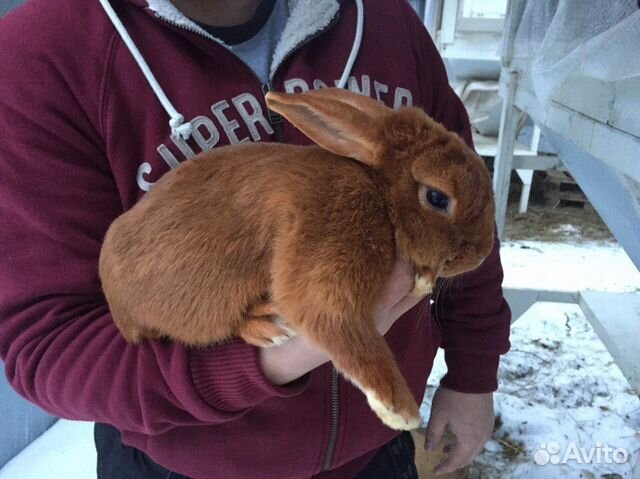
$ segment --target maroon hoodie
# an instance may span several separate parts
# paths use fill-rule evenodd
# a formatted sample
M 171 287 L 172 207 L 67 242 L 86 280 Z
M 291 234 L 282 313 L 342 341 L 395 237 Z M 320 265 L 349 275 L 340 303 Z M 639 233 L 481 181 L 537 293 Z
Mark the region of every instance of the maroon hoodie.
M 110 222 L 133 205 L 165 171 L 204 149 L 242 141 L 274 141 L 279 131 L 287 143 L 309 142 L 289 124 L 267 119 L 262 86 L 248 67 L 219 42 L 179 23 L 183 21 L 166 0 L 150 0 L 157 14 L 142 0 L 112 2 L 168 99 L 194 129 L 188 138 L 171 137 L 167 114 L 97 0 L 33 0 L 0 21 L 0 352 L 10 384 L 24 397 L 59 417 L 110 423 L 122 431 L 124 442 L 141 450 L 162 466 L 197 479 L 256 478 L 268 479 L 307 478 L 323 473 L 326 478 L 352 477 L 395 432 L 384 426 L 369 408 L 363 394 L 341 378 L 334 377 L 329 363 L 284 388 L 270 385 L 258 365 L 256 348 L 238 340 L 195 352 L 177 344 L 149 341 L 137 346 L 126 343 L 113 324 L 100 287 L 97 266 L 101 243 Z M 510 314 L 501 292 L 502 271 L 497 248 L 479 269 L 462 277 L 436 299 L 438 325 L 424 302 L 397 321 L 386 337 L 416 398 L 422 397 L 437 346 L 445 348 L 448 372 L 441 384 L 455 390 L 474 393 L 495 391 L 499 355 L 507 351 Z M 362 42 L 347 85 L 392 106 L 415 104 L 470 142 L 469 124 L 463 106 L 449 87 L 441 59 L 418 17 L 404 0 L 365 0 Z M 357 5 L 350 0 L 300 0 L 291 2 L 291 17 L 276 56 L 271 89 L 293 91 L 331 85 L 342 76 L 356 36 Z

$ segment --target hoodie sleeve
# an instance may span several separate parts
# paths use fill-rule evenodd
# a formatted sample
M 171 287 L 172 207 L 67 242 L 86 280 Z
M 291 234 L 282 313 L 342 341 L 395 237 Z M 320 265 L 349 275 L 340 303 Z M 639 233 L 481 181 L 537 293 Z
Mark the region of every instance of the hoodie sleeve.
M 0 353 L 8 380 L 20 395 L 56 416 L 73 419 L 106 422 L 122 430 L 155 434 L 179 425 L 229 422 L 269 398 L 294 396 L 305 390 L 307 377 L 287 387 L 273 387 L 262 373 L 255 348 L 239 340 L 205 350 L 190 350 L 180 345 L 151 341 L 136 346 L 125 342 L 112 321 L 100 287 L 98 272 L 99 250 L 108 225 L 122 212 L 119 194 L 109 168 L 100 131 L 98 96 L 104 66 L 90 55 L 74 55 L 61 46 L 47 48 L 58 39 L 39 40 L 37 35 L 25 35 L 23 12 L 0 21 L 0 132 Z M 47 30 L 46 20 L 29 11 L 30 31 Z M 84 71 L 69 67 L 69 60 L 85 64 Z M 86 85 L 91 85 L 94 90 L 85 94 Z
M 500 355 L 506 353 L 510 348 L 509 338 L 511 313 L 502 293 L 503 272 L 499 252 L 499 242 L 497 238 L 492 252 L 479 268 L 451 281 L 437 293 L 432 311 L 441 328 L 443 348 L 448 371 L 441 381 L 442 385 L 453 390 L 470 393 L 490 392 L 497 389 L 497 372 Z M 420 77 L 422 108 L 448 129 L 457 133 L 473 148 L 473 143 L 469 121 L 464 105 L 449 85 L 443 61 L 421 21 L 406 2 L 402 2 L 410 25 L 410 31 L 415 32 L 416 60 Z

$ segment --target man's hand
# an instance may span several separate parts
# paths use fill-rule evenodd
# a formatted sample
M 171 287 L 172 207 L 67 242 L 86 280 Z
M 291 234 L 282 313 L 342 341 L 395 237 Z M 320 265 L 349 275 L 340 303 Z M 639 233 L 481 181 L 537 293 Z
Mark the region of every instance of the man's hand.
M 374 321 L 378 330 L 382 335 L 386 334 L 396 320 L 409 310 L 415 306 L 422 298 L 417 298 L 410 294 L 414 286 L 415 278 L 415 274 L 413 268 L 408 262 L 400 260 L 396 260 L 390 276 L 384 286 L 374 312 Z
M 301 334 L 299 334 L 283 345 L 267 348 L 262 348 L 259 352 L 260 363 L 266 376 L 273 384 L 282 385 L 294 380 L 326 362 L 330 359 L 325 352 L 321 350 Z M 374 312 L 374 321 L 379 332 L 384 335 L 391 327 L 396 320 L 415 305 L 420 299 L 415 297 L 410 294 L 414 284 L 414 270 L 407 262 L 396 260 L 392 271 L 382 290 Z
M 455 437 L 455 443 L 444 451 L 449 453 L 445 460 L 436 467 L 434 471 L 436 475 L 446 474 L 454 471 L 471 463 L 482 449 L 492 433 L 494 425 L 493 394 L 470 394 L 453 391 L 439 386 L 434 396 L 431 408 L 431 415 L 427 427 L 425 445 L 426 451 L 433 451 L 438 447 L 447 428 Z

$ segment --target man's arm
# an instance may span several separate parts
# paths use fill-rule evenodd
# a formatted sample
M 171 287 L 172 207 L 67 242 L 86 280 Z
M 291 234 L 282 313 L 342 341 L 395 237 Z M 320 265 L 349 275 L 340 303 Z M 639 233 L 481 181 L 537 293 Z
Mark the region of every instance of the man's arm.
M 446 428 L 454 434 L 456 440 L 443 462 L 434 470 L 438 474 L 444 474 L 469 464 L 482 448 L 492 433 L 494 420 L 492 392 L 497 388 L 497 372 L 500 355 L 508 352 L 511 315 L 501 289 L 503 274 L 499 254 L 499 241 L 496 236 L 494 248 L 490 255 L 479 268 L 452 280 L 438 289 L 432 311 L 441 328 L 442 340 L 448 371 L 434 397 L 426 435 L 425 449 L 432 450 L 438 446 Z M 406 2 L 402 2 L 410 31 L 414 36 L 415 53 L 420 77 L 422 107 L 435 119 L 443 124 L 446 128 L 459 134 L 469 146 L 473 147 L 470 125 L 464 106 L 449 85 L 443 62 L 423 24 Z
M 273 384 L 282 385 L 299 378 L 311 370 L 329 360 L 327 354 L 315 346 L 304 336 L 298 335 L 283 345 L 260 350 L 260 360 L 265 374 Z M 383 335 L 389 330 L 395 321 L 412 308 L 421 300 L 410 293 L 414 285 L 414 272 L 412 267 L 408 262 L 396 260 L 394 267 L 382 290 L 375 309 L 373 319 L 378 331 Z
M 435 302 L 433 312 L 442 330 L 442 342 L 449 373 L 442 379 L 442 385 L 450 389 L 470 393 L 484 393 L 494 391 L 497 387 L 497 369 L 500 355 L 509 350 L 510 310 L 502 294 L 503 273 L 499 253 L 499 242 L 496 238 L 493 250 L 479 268 L 448 281 L 434 297 Z M 420 95 L 425 111 L 451 131 L 461 136 L 469 146 L 473 147 L 470 125 L 466 111 L 461 101 L 450 87 L 442 59 L 421 22 L 406 2 L 402 2 L 405 6 L 408 22 L 415 38 L 416 56 L 422 89 Z
M 105 150 L 99 98 L 106 52 L 90 52 L 86 55 L 62 55 L 58 38 L 41 38 L 40 30 L 56 35 L 43 24 L 49 21 L 28 5 L 3 20 L 0 32 L 0 120 L 0 270 L 0 353 L 9 382 L 21 395 L 59 417 L 111 423 L 120 429 L 155 434 L 176 425 L 229 422 L 268 398 L 300 394 L 308 383 L 305 379 L 283 388 L 273 386 L 261 371 L 257 349 L 238 340 L 206 350 L 190 350 L 180 345 L 148 340 L 137 346 L 126 343 L 113 323 L 99 284 L 98 259 L 103 236 L 112 220 L 122 212 L 120 197 Z

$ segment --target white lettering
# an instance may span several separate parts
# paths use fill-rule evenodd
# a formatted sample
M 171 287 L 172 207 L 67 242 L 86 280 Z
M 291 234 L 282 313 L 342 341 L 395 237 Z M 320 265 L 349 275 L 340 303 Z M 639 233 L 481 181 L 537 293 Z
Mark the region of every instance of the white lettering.
M 612 456 L 613 462 L 614 462 L 618 464 L 622 464 L 627 462 L 629 458 L 629 452 L 625 449 L 621 448 L 617 448 L 613 450 L 613 458 Z
M 409 106 L 409 107 L 413 105 L 413 100 L 412 93 L 407 89 L 401 87 L 397 87 L 395 91 L 394 106 L 392 108 L 397 109 L 403 106 Z
M 376 95 L 376 99 L 384 103 L 384 99 L 382 98 L 381 94 L 387 94 L 389 90 L 389 88 L 387 84 L 381 83 L 377 81 L 374 81 L 374 90 Z
M 259 141 L 263 135 L 263 131 L 270 136 L 275 132 L 264 113 L 263 107 L 257 98 L 249 93 L 243 93 L 230 100 L 245 124 L 250 136 L 243 138 L 238 138 L 237 130 L 241 127 L 238 120 L 231 118 L 226 110 L 230 108 L 230 101 L 222 100 L 212 105 L 211 110 L 217 122 L 213 119 L 203 115 L 197 116 L 191 120 L 193 127 L 192 134 L 189 143 L 180 136 L 170 138 L 186 160 L 196 155 L 191 145 L 197 144 L 198 149 L 206 151 L 216 147 L 220 141 L 221 129 L 223 129 L 231 145 L 250 141 Z M 390 88 L 387 84 L 374 80 L 372 93 L 371 84 L 372 80 L 369 75 L 361 75 L 359 79 L 355 76 L 349 76 L 347 84 L 347 88 L 351 91 L 375 98 L 384 103 L 388 98 Z M 311 84 L 300 78 L 292 78 L 284 81 L 284 90 L 288 93 L 308 92 L 311 87 L 316 90 L 330 86 L 321 79 L 314 79 Z M 144 191 L 149 191 L 155 183 L 146 180 L 153 169 L 151 163 L 145 162 L 139 165 L 136 176 L 136 180 L 139 188 Z M 398 86 L 393 95 L 393 107 L 413 106 L 413 94 L 407 89 Z M 160 144 L 156 149 L 163 161 L 171 168 L 176 168 L 181 162 L 173 151 L 165 144 Z M 339 80 L 335 80 L 336 86 Z
M 138 169 L 136 178 L 138 186 L 140 189 L 146 192 L 150 190 L 154 183 L 146 181 L 144 178 L 144 174 L 149 174 L 152 170 L 151 165 L 147 162 L 145 162 L 140 165 Z
M 211 109 L 214 114 L 222 126 L 231 144 L 237 144 L 243 142 L 249 141 L 249 137 L 239 140 L 235 132 L 240 126 L 237 120 L 230 120 L 225 116 L 224 111 L 230 107 L 229 103 L 225 99 L 212 105 Z
M 166 145 L 162 144 L 157 147 L 158 152 L 170 168 L 176 168 L 180 163 L 179 161 Z
M 249 131 L 254 141 L 258 141 L 262 138 L 256 126 L 258 124 L 262 125 L 263 129 L 270 135 L 274 133 L 269 122 L 263 114 L 262 107 L 256 98 L 252 95 L 248 93 L 244 93 L 233 98 L 232 102 L 239 112 Z M 252 110 L 252 114 L 247 110 L 246 105 L 250 106 Z
M 610 453 L 613 452 L 613 448 L 608 445 L 609 444 L 605 443 L 602 449 L 602 451 L 604 455 L 604 462 L 608 464 L 612 464 L 612 459 Z
M 361 81 L 362 87 L 359 86 L 357 80 L 354 76 L 349 76 L 347 85 L 350 91 L 361 94 L 365 96 L 371 96 L 371 92 L 370 77 L 367 75 L 361 75 Z
M 313 88 L 317 90 L 318 89 L 324 88 L 328 88 L 328 86 L 326 83 L 319 79 L 315 79 L 313 82 Z
M 564 455 L 562 461 L 563 464 L 565 464 L 572 459 L 576 461 L 582 465 L 582 456 L 578 448 L 575 443 L 571 442 Z
M 180 135 L 172 135 L 171 138 L 172 142 L 179 148 L 180 152 L 184 155 L 186 159 L 192 158 L 196 154 L 193 150 Z
M 582 460 L 586 463 L 590 463 L 595 453 L 598 452 L 599 457 L 600 448 L 592 448 L 587 452 L 584 448 L 580 448 L 580 450 L 582 454 Z M 599 463 L 600 459 L 598 456 L 598 463 Z
M 290 93 L 296 93 L 296 88 L 300 92 L 304 92 L 309 91 L 309 87 L 305 80 L 298 78 L 295 78 L 284 81 L 284 86 L 285 92 Z
M 212 120 L 205 116 L 200 115 L 194 118 L 191 122 L 193 127 L 192 136 L 202 151 L 206 151 L 215 147 L 219 141 L 220 135 L 218 130 Z

